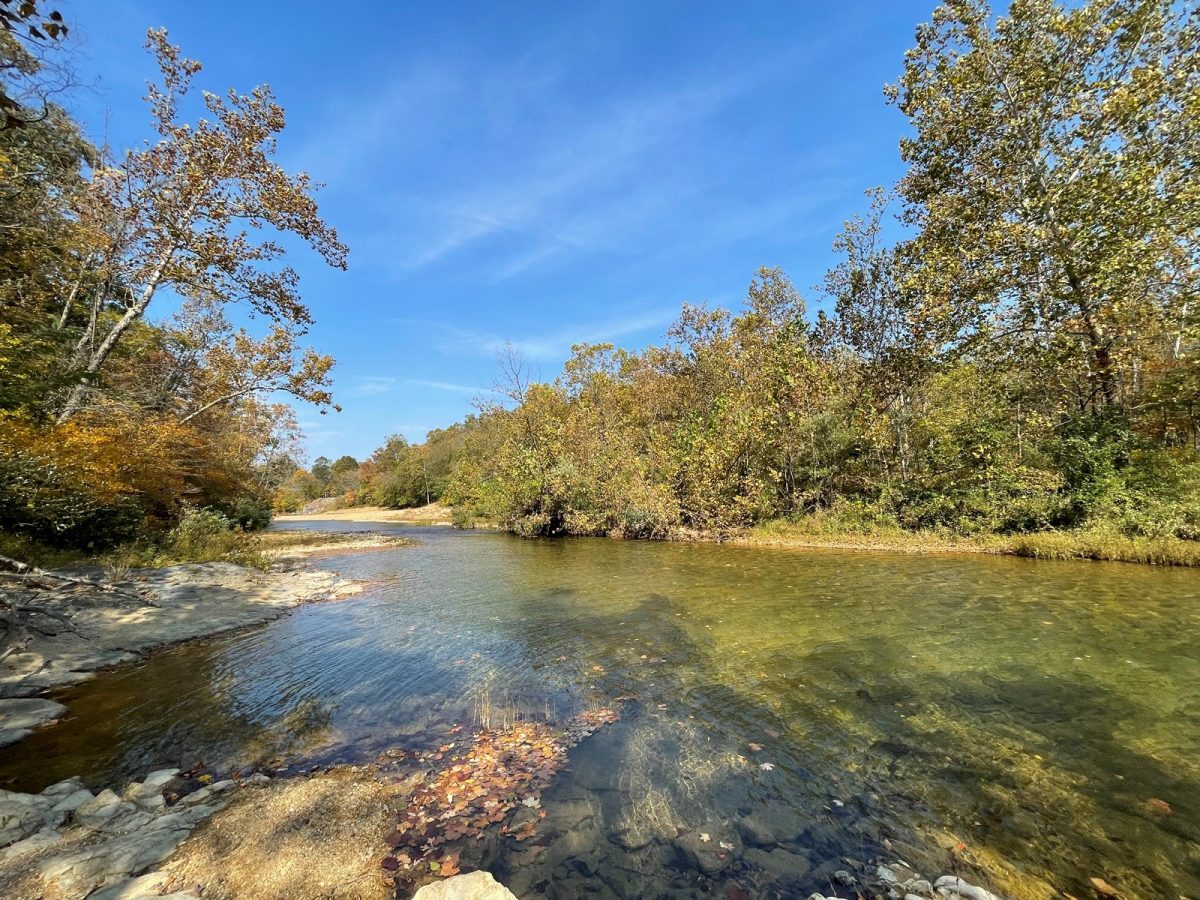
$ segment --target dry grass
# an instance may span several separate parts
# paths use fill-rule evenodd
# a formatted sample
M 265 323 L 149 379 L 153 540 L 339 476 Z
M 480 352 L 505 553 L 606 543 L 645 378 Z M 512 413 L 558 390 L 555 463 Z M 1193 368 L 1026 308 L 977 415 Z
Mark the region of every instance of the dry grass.
M 283 523 L 301 521 L 338 521 L 402 523 L 416 525 L 452 525 L 451 508 L 435 502 L 425 506 L 407 509 L 394 509 L 367 506 L 342 509 L 323 513 L 278 515 L 273 521 Z
M 410 792 L 408 785 L 384 783 L 373 769 L 345 766 L 313 777 L 280 779 L 258 788 L 243 788 L 229 806 L 201 825 L 161 869 L 170 876 L 171 889 L 193 891 L 210 900 L 280 900 L 339 898 L 359 900 L 392 896 L 381 879 L 379 863 L 383 850 L 382 837 Z

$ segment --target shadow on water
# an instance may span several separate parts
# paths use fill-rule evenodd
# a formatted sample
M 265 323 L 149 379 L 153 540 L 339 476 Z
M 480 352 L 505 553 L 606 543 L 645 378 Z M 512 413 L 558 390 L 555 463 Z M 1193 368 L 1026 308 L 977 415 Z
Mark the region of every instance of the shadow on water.
M 966 558 L 934 558 L 577 540 L 533 541 L 423 529 L 390 529 L 415 536 L 419 546 L 321 561 L 378 585 L 360 601 L 307 607 L 261 629 L 175 650 L 67 691 L 70 719 L 0 753 L 0 776 L 33 787 L 76 773 L 109 784 L 161 765 L 294 759 L 324 762 L 368 759 L 386 747 L 421 748 L 486 707 L 512 717 L 561 719 L 584 707 L 624 696 L 624 719 L 582 743 L 543 799 L 537 838 L 524 843 L 492 836 L 463 855 L 465 861 L 489 868 L 521 895 L 690 896 L 703 890 L 738 896 L 792 896 L 827 890 L 843 859 L 885 855 L 884 840 L 930 876 L 951 870 L 945 847 L 962 840 L 969 859 L 993 854 L 1065 891 L 1086 897 L 1088 877 L 1102 875 L 1131 898 L 1200 895 L 1200 702 L 1200 619 L 1197 574 L 1124 567 Z

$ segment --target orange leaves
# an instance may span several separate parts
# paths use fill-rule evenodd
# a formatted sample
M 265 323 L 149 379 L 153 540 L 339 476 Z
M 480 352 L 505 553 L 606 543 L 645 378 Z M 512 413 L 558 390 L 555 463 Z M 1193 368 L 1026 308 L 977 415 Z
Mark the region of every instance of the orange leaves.
M 543 723 L 522 723 L 496 731 L 480 731 L 468 745 L 460 748 L 458 741 L 442 745 L 420 758 L 442 764 L 413 793 L 407 807 L 398 815 L 396 828 L 383 839 L 392 851 L 381 863 L 385 879 L 414 881 L 430 873 L 445 877 L 459 872 L 459 854 L 445 846 L 462 838 L 482 838 L 484 830 L 507 821 L 520 809 L 519 823 L 502 825 L 501 832 L 522 843 L 536 834 L 536 822 L 546 814 L 539 810 L 541 793 L 565 764 L 568 748 L 600 727 L 620 718 L 615 710 L 604 708 L 583 713 L 559 729 Z

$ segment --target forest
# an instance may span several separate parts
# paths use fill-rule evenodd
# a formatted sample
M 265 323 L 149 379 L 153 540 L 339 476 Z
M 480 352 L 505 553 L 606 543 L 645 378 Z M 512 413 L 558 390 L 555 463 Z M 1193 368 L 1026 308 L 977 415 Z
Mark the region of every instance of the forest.
M 442 500 L 463 526 L 486 521 L 523 535 L 614 535 L 643 538 L 720 536 L 772 522 L 825 531 L 928 530 L 960 535 L 1086 533 L 1121 540 L 1200 540 L 1200 10 L 1168 0 L 1021 0 L 999 17 L 983 0 L 951 0 L 933 12 L 884 97 L 908 122 L 899 150 L 907 171 L 897 184 L 868 191 L 861 214 L 844 224 L 823 282 L 804 295 L 779 268 L 760 268 L 737 309 L 686 303 L 660 344 L 639 350 L 580 343 L 553 382 L 536 382 L 516 353 L 500 359 L 501 383 L 469 418 L 413 444 L 395 435 L 365 461 L 320 459 L 306 469 L 294 414 L 281 395 L 332 409 L 331 359 L 303 345 L 311 317 L 286 257 L 300 243 L 335 267 L 346 267 L 347 249 L 320 216 L 309 177 L 286 172 L 272 159 L 285 114 L 266 87 L 244 94 L 189 93 L 201 69 L 157 30 L 146 40 L 162 74 L 145 97 L 153 128 L 144 144 L 121 153 L 93 144 L 55 99 L 73 77 L 59 50 L 66 28 L 57 12 L 4 0 L 0 141 L 0 529 L 8 542 L 99 548 L 168 532 L 188 510 L 207 510 L 231 527 L 252 527 L 319 496 L 395 508 Z M 265 330 L 234 327 L 249 312 Z
M 761 268 L 737 310 L 686 304 L 661 345 L 633 352 L 606 344 L 581 344 L 553 383 L 532 383 L 520 358 L 503 357 L 502 398 L 481 403 L 479 414 L 414 448 L 395 437 L 362 465 L 346 499 L 394 505 L 421 503 L 427 491 L 455 506 L 460 523 L 482 518 L 524 535 L 579 534 L 656 538 L 726 533 L 778 519 L 815 531 L 930 530 L 969 535 L 1082 532 L 1114 538 L 1196 541 L 1200 536 L 1200 382 L 1197 299 L 1200 276 L 1200 22 L 1197 11 L 1171 2 L 1017 3 L 998 21 L 982 2 L 947 2 L 918 33 L 898 81 L 885 94 L 910 123 L 900 151 L 908 171 L 896 186 L 869 191 L 864 214 L 846 223 L 833 247 L 835 258 L 811 306 L 780 269 Z

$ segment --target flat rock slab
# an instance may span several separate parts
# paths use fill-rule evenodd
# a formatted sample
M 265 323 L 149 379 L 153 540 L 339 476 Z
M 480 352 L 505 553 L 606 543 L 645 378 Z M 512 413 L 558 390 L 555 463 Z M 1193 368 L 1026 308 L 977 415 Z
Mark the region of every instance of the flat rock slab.
M 65 706 L 54 701 L 42 698 L 27 697 L 4 699 L 0 700 L 0 746 L 20 740 L 35 728 L 59 718 L 66 710 Z
M 494 879 L 490 873 L 483 871 L 478 871 L 470 873 L 457 875 L 440 882 L 427 885 L 418 890 L 412 900 L 517 900 L 516 896 L 505 887 Z
M 136 571 L 121 588 L 146 594 L 155 605 L 140 602 L 132 596 L 85 590 L 60 598 L 81 636 L 66 632 L 56 636 L 35 636 L 27 649 L 0 662 L 0 699 L 0 720 L 0 746 L 11 743 L 62 715 L 64 706 L 33 695 L 89 678 L 98 669 L 132 660 L 152 649 L 268 621 L 303 603 L 346 596 L 358 592 L 359 585 L 325 570 L 263 571 L 227 563 L 215 562 Z

